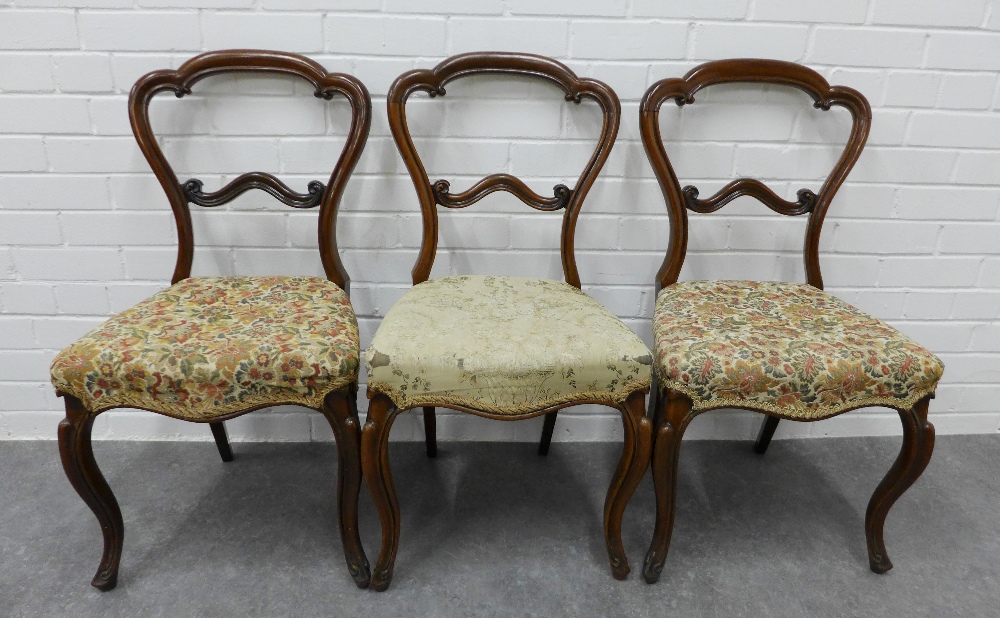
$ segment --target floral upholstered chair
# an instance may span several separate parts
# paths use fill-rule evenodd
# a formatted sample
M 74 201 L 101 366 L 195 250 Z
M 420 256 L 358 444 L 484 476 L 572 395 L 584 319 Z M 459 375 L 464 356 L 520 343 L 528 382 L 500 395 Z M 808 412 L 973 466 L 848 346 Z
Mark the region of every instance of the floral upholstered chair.
M 624 450 L 605 502 L 605 536 L 614 576 L 623 579 L 629 571 L 619 532 L 623 510 L 648 465 L 652 427 L 644 415 L 644 397 L 651 383 L 650 353 L 643 343 L 625 324 L 582 291 L 574 255 L 574 229 L 582 203 L 611 150 L 619 126 L 620 106 L 615 93 L 602 82 L 579 78 L 564 65 L 540 56 L 494 53 L 456 55 L 431 70 L 410 71 L 397 78 L 388 95 L 388 113 L 392 132 L 418 194 L 423 218 L 422 248 L 412 274 L 414 286 L 386 315 L 367 352 L 369 410 L 362 436 L 362 466 L 382 522 L 382 547 L 372 578 L 372 587 L 381 591 L 390 584 L 399 536 L 399 510 L 388 466 L 387 441 L 392 422 L 399 411 L 423 406 L 428 455 L 436 454 L 434 411 L 435 405 L 500 420 L 519 420 L 547 414 L 540 453 L 546 453 L 557 409 L 590 402 L 620 409 L 625 425 Z M 491 174 L 464 192 L 451 194 L 447 180 L 431 183 L 407 129 L 405 105 L 410 94 L 419 91 L 443 97 L 447 83 L 471 74 L 519 74 L 548 80 L 563 89 L 567 101 L 596 100 L 604 114 L 600 139 L 574 189 L 558 184 L 551 198 L 536 194 L 519 179 L 507 174 Z M 428 281 L 438 242 L 437 206 L 462 209 L 495 191 L 508 191 L 531 207 L 544 211 L 563 210 L 561 253 L 565 282 L 521 277 L 479 276 L 448 276 Z
M 114 408 L 137 408 L 188 421 L 210 424 L 224 462 L 233 458 L 222 421 L 257 409 L 291 403 L 322 411 L 333 428 L 339 457 L 338 520 L 348 568 L 360 588 L 368 585 L 369 567 L 358 536 L 357 505 L 361 480 L 359 451 L 360 429 L 356 406 L 360 352 L 357 322 L 347 295 L 349 279 L 339 259 L 335 231 L 336 211 L 348 179 L 364 147 L 370 126 L 371 100 L 363 84 L 349 75 L 328 73 L 314 61 L 292 54 L 266 51 L 236 50 L 206 53 L 189 60 L 177 70 L 156 71 L 141 78 L 130 93 L 129 113 L 136 140 L 168 196 L 178 229 L 179 251 L 171 286 L 109 320 L 58 354 L 51 366 L 51 381 L 65 401 L 66 415 L 58 430 L 61 458 L 69 480 L 100 521 L 104 537 L 104 553 L 92 585 L 106 591 L 116 586 L 123 539 L 123 523 L 119 505 L 97 466 L 91 446 L 91 429 L 97 415 Z M 193 179 L 181 184 L 163 154 L 150 128 L 148 104 L 155 95 L 168 90 L 178 97 L 191 93 L 191 86 L 210 75 L 243 72 L 294 76 L 310 82 L 321 100 L 343 94 L 352 107 L 352 122 L 344 149 L 327 184 L 311 181 L 307 193 L 297 193 L 270 174 L 254 172 L 241 175 L 217 192 L 203 193 L 201 181 Z M 191 277 L 193 234 L 189 203 L 212 207 L 224 204 L 250 189 L 261 189 L 296 209 L 319 207 L 318 240 L 326 278 L 286 276 L 246 277 Z
M 640 107 L 641 135 L 667 204 L 671 228 L 667 255 L 657 275 L 657 294 L 653 326 L 655 343 L 654 452 L 652 464 L 657 503 L 656 530 L 644 567 L 644 578 L 651 583 L 657 580 L 666 558 L 673 523 L 679 448 L 685 428 L 696 415 L 717 408 L 743 408 L 767 415 L 755 449 L 763 454 L 780 418 L 813 422 L 870 405 L 897 409 L 903 423 L 903 445 L 896 462 L 876 489 L 869 504 L 865 524 L 871 570 L 882 574 L 892 567 L 884 547 L 883 526 L 890 507 L 923 472 L 933 449 L 934 431 L 927 419 L 928 405 L 944 369 L 940 360 L 900 332 L 823 291 L 818 252 L 821 225 L 833 197 L 861 153 L 870 128 L 871 112 L 865 97 L 847 87 L 831 87 L 820 74 L 797 64 L 766 60 L 730 60 L 705 63 L 681 78 L 661 80 L 648 89 Z M 852 114 L 853 126 L 846 148 L 818 193 L 801 189 L 796 202 L 785 201 L 756 179 L 737 179 L 706 200 L 693 185 L 682 188 L 666 155 L 659 127 L 659 107 L 669 99 L 680 105 L 694 103 L 694 95 L 704 87 L 736 81 L 792 86 L 806 92 L 819 110 L 841 105 Z M 809 214 L 804 249 L 807 284 L 760 281 L 677 281 L 687 250 L 687 210 L 710 214 L 738 196 L 750 195 L 781 215 Z

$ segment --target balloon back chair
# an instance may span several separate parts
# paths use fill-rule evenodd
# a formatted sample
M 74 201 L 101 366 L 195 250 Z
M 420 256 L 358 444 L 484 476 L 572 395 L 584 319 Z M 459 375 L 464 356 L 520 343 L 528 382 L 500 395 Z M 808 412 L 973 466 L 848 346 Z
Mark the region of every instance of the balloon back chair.
M 647 90 L 640 107 L 641 136 L 666 202 L 671 229 L 667 253 L 656 279 L 657 296 L 654 317 L 655 395 L 652 399 L 655 444 L 652 465 L 657 504 L 656 528 L 643 570 L 648 583 L 656 582 L 666 558 L 673 523 L 679 449 L 684 430 L 698 413 L 721 408 L 740 408 L 764 413 L 766 418 L 754 450 L 763 454 L 779 420 L 816 421 L 872 405 L 897 409 L 903 423 L 903 443 L 898 458 L 875 491 L 868 506 L 865 525 L 871 570 L 882 574 L 892 567 L 885 550 L 882 527 L 890 507 L 925 469 L 933 449 L 934 431 L 927 419 L 928 404 L 944 369 L 939 359 L 898 331 L 823 291 L 818 250 L 822 223 L 834 196 L 858 158 L 869 133 L 871 114 L 867 100 L 853 89 L 829 85 L 820 74 L 798 64 L 770 60 L 737 59 L 710 62 L 696 67 L 682 78 L 661 80 Z M 757 179 L 739 178 L 704 200 L 694 186 L 681 187 L 666 153 L 659 127 L 659 107 L 669 99 L 680 105 L 693 104 L 695 94 L 707 86 L 741 82 L 784 85 L 806 92 L 819 110 L 841 105 L 849 111 L 854 121 L 845 149 L 817 194 L 803 188 L 794 202 L 784 200 Z M 759 281 L 677 281 L 687 251 L 687 210 L 709 214 L 742 195 L 752 196 L 782 216 L 808 215 L 804 248 L 806 284 Z
M 387 444 L 392 421 L 400 410 L 423 407 L 429 457 L 436 453 L 434 411 L 435 405 L 498 420 L 518 420 L 548 414 L 541 450 L 546 453 L 557 409 L 576 404 L 602 404 L 620 409 L 624 420 L 624 450 L 605 502 L 605 535 L 614 577 L 625 578 L 629 567 L 621 545 L 620 525 L 623 510 L 648 465 L 652 430 L 643 408 L 651 377 L 649 350 L 625 324 L 582 291 L 574 253 L 574 230 L 581 206 L 613 146 L 620 120 L 620 104 L 614 92 L 602 82 L 579 78 L 560 62 L 534 55 L 499 53 L 474 53 L 451 57 L 430 70 L 415 70 L 399 76 L 388 93 L 388 113 L 391 130 L 418 194 L 423 220 L 422 245 L 412 273 L 413 286 L 386 315 L 367 352 L 369 411 L 362 433 L 362 467 L 382 524 L 382 544 L 371 586 L 383 591 L 390 583 L 399 537 L 399 509 L 390 474 Z M 412 93 L 423 90 L 433 97 L 445 96 L 445 85 L 454 80 L 476 74 L 511 74 L 540 78 L 561 87 L 567 101 L 596 100 L 604 115 L 598 144 L 573 189 L 557 184 L 552 197 L 538 195 L 516 176 L 492 173 L 462 193 L 451 193 L 448 180 L 430 181 L 409 133 L 404 105 Z M 438 242 L 438 207 L 463 208 L 496 191 L 507 191 L 538 211 L 563 211 L 561 254 L 565 282 L 521 277 L 450 276 L 429 280 Z
M 360 430 L 356 404 L 360 351 L 356 318 L 347 295 L 349 280 L 336 247 L 336 211 L 347 182 L 364 148 L 370 126 L 371 102 L 365 86 L 353 76 L 327 72 L 318 63 L 297 55 L 271 51 L 233 50 L 206 53 L 192 58 L 178 69 L 155 71 L 139 79 L 128 98 L 131 127 L 142 151 L 168 197 L 178 230 L 179 250 L 171 286 L 109 320 L 58 354 L 51 366 L 51 382 L 65 402 L 66 416 L 58 430 L 61 457 L 68 479 L 99 520 L 104 538 L 104 553 L 92 585 L 106 591 L 116 586 L 123 541 L 123 523 L 119 505 L 93 458 L 91 430 L 96 416 L 113 408 L 139 408 L 183 420 L 210 424 L 224 462 L 233 458 L 222 421 L 262 408 L 288 403 L 321 411 L 333 428 L 339 457 L 338 518 L 347 566 L 359 588 L 368 586 L 369 567 L 358 536 L 357 504 L 361 480 L 359 450 Z M 156 94 L 167 91 L 183 98 L 202 78 L 225 73 L 272 74 L 298 77 L 311 83 L 320 100 L 342 95 L 351 103 L 352 119 L 346 143 L 328 182 L 310 181 L 307 193 L 298 193 L 269 173 L 253 172 L 241 175 L 216 192 L 203 192 L 199 179 L 180 182 L 161 151 L 149 123 L 149 103 Z M 326 278 L 270 276 L 262 277 L 191 277 L 194 244 L 189 202 L 209 208 L 222 205 L 251 189 L 260 189 L 294 208 L 319 208 L 318 243 Z

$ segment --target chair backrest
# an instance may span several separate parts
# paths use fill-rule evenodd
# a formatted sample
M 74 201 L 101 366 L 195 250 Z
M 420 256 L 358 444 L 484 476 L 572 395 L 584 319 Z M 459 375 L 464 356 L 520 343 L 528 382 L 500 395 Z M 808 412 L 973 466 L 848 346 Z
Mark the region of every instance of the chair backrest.
M 175 70 L 154 71 L 139 79 L 130 93 L 129 106 L 130 123 L 137 142 L 168 197 L 178 230 L 179 248 L 172 284 L 190 276 L 194 249 L 192 223 L 188 203 L 209 207 L 222 205 L 251 189 L 263 190 L 285 204 L 297 208 L 319 207 L 319 250 L 326 277 L 343 289 L 348 290 L 349 277 L 340 259 L 336 238 L 336 212 L 345 187 L 366 143 L 370 125 L 371 103 L 366 87 L 354 76 L 328 72 L 313 60 L 291 53 L 257 50 L 227 50 L 204 53 L 189 60 Z M 289 74 L 306 80 L 314 86 L 316 97 L 328 100 L 338 93 L 346 97 L 352 108 L 352 121 L 345 145 L 327 184 L 317 181 L 309 182 L 307 193 L 298 193 L 269 173 L 251 172 L 240 175 L 218 191 L 204 193 L 201 180 L 191 179 L 181 183 L 166 159 L 152 131 L 149 120 L 149 103 L 155 95 L 169 90 L 179 98 L 191 93 L 191 87 L 203 78 L 224 73 Z
M 809 213 L 804 246 L 805 271 L 808 283 L 822 290 L 823 284 L 819 262 L 818 248 L 822 224 L 831 201 L 860 155 L 868 135 L 871 122 L 871 111 L 867 100 L 858 92 L 848 87 L 832 86 L 818 73 L 804 66 L 784 61 L 752 59 L 733 59 L 709 62 L 695 67 L 682 78 L 664 79 L 653 84 L 644 95 L 640 108 L 640 127 L 642 140 L 667 204 L 671 228 L 667 253 L 656 277 L 657 290 L 676 282 L 685 258 L 688 228 L 687 209 L 700 213 L 714 212 L 741 195 L 752 196 L 777 213 L 792 216 Z M 707 199 L 699 199 L 699 190 L 691 184 L 682 188 L 668 159 L 659 128 L 659 109 L 664 100 L 673 99 L 678 106 L 693 103 L 695 93 L 707 86 L 738 82 L 787 85 L 802 90 L 814 99 L 814 107 L 828 111 L 832 105 L 848 108 L 853 120 L 851 133 L 843 152 L 818 193 L 805 189 L 798 190 L 796 202 L 785 201 L 763 183 L 752 178 L 738 178 Z
M 577 77 L 568 67 L 554 60 L 536 55 L 494 52 L 462 54 L 446 59 L 432 69 L 411 71 L 403 74 L 393 84 L 387 96 L 388 116 L 393 137 L 403 158 L 419 197 L 423 221 L 423 230 L 420 254 L 412 271 L 413 284 L 428 280 L 435 257 L 438 240 L 437 205 L 449 208 L 463 208 L 477 202 L 494 191 L 507 191 L 532 208 L 544 211 L 564 210 L 561 238 L 561 258 L 566 283 L 581 287 L 574 252 L 575 225 L 581 205 L 612 149 L 620 123 L 620 103 L 613 90 L 601 81 Z M 552 198 L 538 195 L 516 176 L 500 173 L 488 175 L 464 192 L 452 194 L 448 180 L 430 181 L 408 130 L 405 109 L 406 100 L 413 92 L 423 91 L 434 97 L 446 95 L 445 86 L 454 79 L 481 74 L 509 74 L 530 76 L 554 82 L 563 89 L 567 101 L 578 103 L 584 98 L 594 99 L 602 108 L 603 124 L 595 150 L 572 189 L 562 184 L 555 186 Z

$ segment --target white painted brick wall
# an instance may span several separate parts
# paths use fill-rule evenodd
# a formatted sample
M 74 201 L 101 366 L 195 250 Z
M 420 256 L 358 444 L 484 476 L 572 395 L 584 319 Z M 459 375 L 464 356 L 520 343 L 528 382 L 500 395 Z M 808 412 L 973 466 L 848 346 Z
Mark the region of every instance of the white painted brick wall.
M 732 56 L 781 58 L 808 64 L 836 83 L 858 88 L 874 106 L 870 144 L 830 210 L 820 248 L 829 291 L 893 324 L 940 354 L 949 367 L 931 411 L 940 433 L 997 432 L 1000 422 L 1000 0 L 849 0 L 821 3 L 786 0 L 597 0 L 537 2 L 522 0 L 0 0 L 0 438 L 53 438 L 62 412 L 46 378 L 55 351 L 94 325 L 166 286 L 174 266 L 176 234 L 166 200 L 130 134 L 125 103 L 133 81 L 149 70 L 175 67 L 199 51 L 222 47 L 273 47 L 307 53 L 332 70 L 352 72 L 364 81 L 375 99 L 371 139 L 345 196 L 338 232 L 365 346 L 381 318 L 406 289 L 421 237 L 416 199 L 385 120 L 385 94 L 394 77 L 414 67 L 430 67 L 449 54 L 488 49 L 546 53 L 616 89 L 624 105 L 619 140 L 585 207 L 578 229 L 578 262 L 585 289 L 649 341 L 654 277 L 670 231 L 661 197 L 638 137 L 637 102 L 653 80 L 682 74 L 704 60 Z M 296 188 L 327 176 L 343 143 L 348 114 L 342 101 L 317 102 L 303 85 L 286 80 L 217 78 L 204 81 L 183 101 L 164 96 L 153 104 L 152 119 L 178 172 L 217 187 L 249 169 L 278 172 Z M 546 194 L 556 182 L 573 182 L 601 124 L 592 104 L 566 105 L 554 87 L 522 79 L 453 82 L 444 101 L 414 96 L 409 123 L 431 176 L 449 178 L 457 191 L 490 172 L 520 173 L 535 190 Z M 818 112 L 798 92 L 740 85 L 702 92 L 693 107 L 663 107 L 664 133 L 679 176 L 710 193 L 738 174 L 756 174 L 787 197 L 803 186 L 817 189 L 848 133 L 846 114 Z M 286 210 L 262 194 L 247 194 L 227 208 L 195 212 L 195 274 L 323 273 L 316 250 L 316 213 Z M 442 213 L 439 254 L 431 276 L 472 272 L 560 277 L 559 216 L 533 211 L 498 193 L 467 211 Z M 693 215 L 685 278 L 801 278 L 802 220 L 782 218 L 743 198 L 710 216 Z M 331 440 L 329 429 L 318 415 L 289 408 L 251 415 L 232 422 L 231 435 L 240 440 Z M 210 439 L 206 428 L 141 412 L 119 411 L 102 416 L 94 432 L 98 438 Z M 900 429 L 894 413 L 878 408 L 815 424 L 782 423 L 777 436 L 896 435 Z M 444 413 L 439 428 L 442 438 L 535 440 L 541 422 L 499 423 Z M 560 414 L 558 439 L 611 440 L 620 437 L 620 422 L 611 410 L 580 409 Z M 692 438 L 753 438 L 758 417 L 747 413 L 718 413 L 701 418 L 688 433 Z M 409 413 L 396 423 L 395 439 L 423 439 L 420 419 Z

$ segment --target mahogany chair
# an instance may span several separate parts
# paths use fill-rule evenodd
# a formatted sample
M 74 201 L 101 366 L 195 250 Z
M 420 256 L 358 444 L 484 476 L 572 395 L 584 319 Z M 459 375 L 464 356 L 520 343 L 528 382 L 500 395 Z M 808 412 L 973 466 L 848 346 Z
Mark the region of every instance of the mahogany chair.
M 694 68 L 682 78 L 658 81 L 646 92 L 640 107 L 641 137 L 667 203 L 671 232 L 667 253 L 656 278 L 657 296 L 654 318 L 655 395 L 652 399 L 655 443 L 652 463 L 657 505 L 656 530 L 644 566 L 644 579 L 650 583 L 657 581 L 668 551 L 674 515 L 679 448 L 685 428 L 699 413 L 720 408 L 742 408 L 767 415 L 754 450 L 763 454 L 779 420 L 817 421 L 863 407 L 884 406 L 897 410 L 903 423 L 903 446 L 895 463 L 876 489 L 867 509 L 865 528 L 871 569 L 880 574 L 892 568 L 883 540 L 884 521 L 891 506 L 920 475 L 930 459 L 934 441 L 934 427 L 927 421 L 928 403 L 944 370 L 941 360 L 896 330 L 823 291 L 818 251 L 822 223 L 832 199 L 860 155 L 869 131 L 872 114 L 865 98 L 853 89 L 829 85 L 820 74 L 798 64 L 769 60 L 736 59 L 710 62 Z M 681 187 L 667 156 L 659 129 L 659 109 L 667 99 L 682 105 L 694 103 L 694 95 L 705 87 L 739 81 L 791 86 L 807 93 L 819 110 L 841 105 L 851 113 L 854 122 L 845 150 L 817 194 L 802 188 L 796 202 L 785 201 L 757 179 L 739 178 L 704 200 L 694 186 Z M 775 212 L 786 216 L 809 215 L 804 247 L 806 284 L 759 281 L 677 281 L 687 250 L 687 210 L 710 214 L 743 194 L 754 197 Z
M 171 287 L 108 320 L 57 355 L 51 367 L 51 381 L 65 401 L 66 415 L 58 430 L 61 457 L 68 479 L 99 520 L 104 538 L 104 552 L 92 585 L 104 591 L 116 586 L 123 540 L 123 520 L 117 501 L 99 469 L 92 452 L 91 431 L 96 416 L 113 408 L 137 408 L 188 421 L 210 424 L 224 462 L 233 458 L 222 421 L 262 408 L 292 403 L 321 411 L 333 428 L 339 460 L 337 488 L 338 520 L 347 566 L 358 587 L 366 588 L 371 572 L 358 536 L 357 505 L 361 480 L 359 451 L 360 427 L 356 405 L 360 351 L 357 323 L 347 294 L 349 281 L 336 246 L 336 212 L 347 182 L 365 146 L 370 125 L 371 103 L 366 87 L 353 76 L 327 72 L 320 64 L 298 55 L 272 51 L 234 50 L 205 53 L 190 59 L 178 69 L 151 72 L 136 82 L 129 99 L 130 124 L 140 147 L 168 197 L 178 230 L 179 250 Z M 198 179 L 180 182 L 163 154 L 149 125 L 149 103 L 156 94 L 167 91 L 183 98 L 202 78 L 225 73 L 279 74 L 303 79 L 314 85 L 316 97 L 326 100 L 342 94 L 351 104 L 352 118 L 347 141 L 327 184 L 310 181 L 307 193 L 298 193 L 269 173 L 245 173 L 217 191 L 205 193 Z M 319 207 L 318 246 L 326 277 L 190 277 L 194 246 L 189 203 L 215 208 L 251 189 L 260 189 L 295 209 Z
M 620 529 L 623 510 L 647 467 L 651 446 L 651 424 L 644 414 L 644 397 L 651 383 L 650 353 L 640 339 L 614 315 L 581 291 L 574 253 L 574 228 L 584 200 L 612 148 L 620 121 L 620 104 L 614 92 L 602 82 L 579 78 L 561 63 L 540 56 L 504 53 L 470 53 L 449 58 L 432 69 L 406 72 L 393 83 L 387 98 L 390 127 L 419 197 L 423 221 L 422 246 L 412 273 L 413 287 L 388 312 L 365 354 L 369 408 L 362 434 L 362 467 L 382 523 L 382 546 L 370 585 L 380 591 L 390 584 L 399 538 L 399 508 L 389 469 L 388 436 L 394 419 L 400 411 L 423 406 L 429 456 L 436 454 L 434 408 L 439 406 L 498 420 L 520 420 L 548 414 L 541 452 L 545 453 L 557 409 L 587 403 L 616 407 L 624 417 L 624 450 L 605 502 L 604 531 L 614 577 L 624 578 L 630 570 L 622 546 Z M 408 131 L 405 104 L 412 93 L 423 90 L 433 97 L 445 96 L 445 86 L 454 80 L 478 74 L 515 74 L 547 80 L 563 89 L 567 101 L 595 100 L 604 114 L 599 142 L 573 189 L 557 184 L 552 197 L 539 196 L 518 178 L 507 174 L 490 174 L 466 191 L 451 194 L 448 180 L 430 181 Z M 538 211 L 563 211 L 561 254 L 565 282 L 521 277 L 449 276 L 428 281 L 438 242 L 437 206 L 463 208 L 496 191 L 507 191 Z

